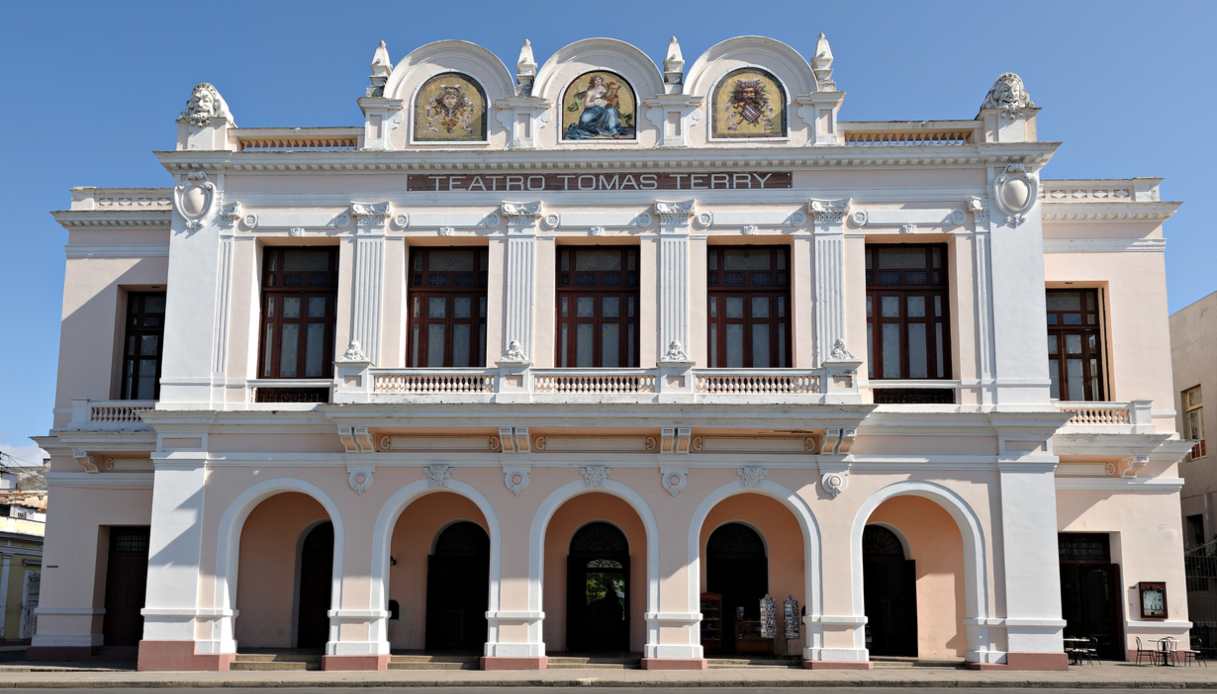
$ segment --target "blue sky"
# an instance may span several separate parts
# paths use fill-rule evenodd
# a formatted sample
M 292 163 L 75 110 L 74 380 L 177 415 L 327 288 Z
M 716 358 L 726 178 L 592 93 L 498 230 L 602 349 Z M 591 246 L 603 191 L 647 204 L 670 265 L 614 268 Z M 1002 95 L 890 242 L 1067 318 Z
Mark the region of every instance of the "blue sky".
M 773 0 L 758 2 L 482 2 L 297 2 L 27 2 L 6 4 L 0 28 L 0 130 L 0 203 L 4 252 L 0 254 L 0 302 L 5 336 L 0 342 L 0 449 L 28 459 L 35 455 L 27 436 L 48 431 L 57 359 L 65 234 L 47 213 L 67 206 L 71 185 L 166 186 L 169 178 L 150 152 L 174 147 L 174 120 L 195 81 L 216 83 L 242 126 L 357 125 L 361 116 L 354 100 L 364 89 L 374 46 L 385 38 L 395 62 L 419 44 L 442 38 L 463 38 L 482 44 L 513 67 L 522 38 L 531 37 L 539 64 L 564 43 L 593 35 L 626 39 L 661 61 L 670 35 L 678 34 L 688 64 L 707 47 L 734 34 L 770 34 L 809 55 L 819 31 L 828 33 L 836 57 L 835 79 L 846 94 L 843 119 L 971 118 L 998 73 L 1018 71 L 1040 107 L 1040 137 L 1065 142 L 1044 175 L 1051 177 L 1165 176 L 1164 197 L 1186 203 L 1167 227 L 1170 307 L 1175 310 L 1216 289 L 1214 228 L 1217 208 L 1210 186 L 1217 98 L 1213 31 L 1217 26 L 1217 2 L 933 2 L 824 2 Z

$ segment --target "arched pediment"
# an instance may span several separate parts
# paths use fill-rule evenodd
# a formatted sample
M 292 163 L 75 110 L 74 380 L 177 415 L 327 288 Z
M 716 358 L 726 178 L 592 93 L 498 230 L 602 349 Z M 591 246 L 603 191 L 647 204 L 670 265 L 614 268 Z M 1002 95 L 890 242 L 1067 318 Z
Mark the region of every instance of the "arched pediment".
M 810 65 L 804 57 L 788 44 L 771 38 L 758 36 L 739 36 L 719 42 L 700 55 L 689 70 L 685 79 L 684 94 L 705 97 L 708 102 L 713 90 L 721 79 L 733 71 L 748 67 L 759 68 L 773 75 L 783 85 L 787 100 L 815 92 L 815 81 Z
M 447 72 L 461 73 L 474 79 L 480 84 L 489 100 L 510 96 L 514 93 L 514 84 L 512 76 L 500 59 L 490 51 L 472 42 L 460 40 L 442 40 L 423 45 L 410 53 L 393 67 L 385 87 L 384 97 L 406 100 L 408 105 L 419 85 L 436 75 Z
M 558 102 L 569 83 L 581 75 L 598 70 L 605 70 L 618 74 L 631 84 L 640 100 L 664 93 L 664 89 L 661 75 L 654 61 L 636 46 L 617 39 L 605 38 L 589 38 L 570 43 L 555 52 L 540 68 L 533 86 L 532 95 Z

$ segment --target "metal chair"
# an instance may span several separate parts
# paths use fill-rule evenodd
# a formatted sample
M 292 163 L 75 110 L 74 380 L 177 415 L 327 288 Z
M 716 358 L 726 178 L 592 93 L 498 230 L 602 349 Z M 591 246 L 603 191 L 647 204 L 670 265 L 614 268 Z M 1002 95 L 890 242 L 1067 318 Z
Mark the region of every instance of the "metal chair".
M 1158 665 L 1159 652 L 1155 649 L 1151 648 L 1145 648 L 1139 635 L 1135 637 L 1136 645 L 1136 664 L 1140 666 L 1143 658 L 1148 658 L 1152 665 Z

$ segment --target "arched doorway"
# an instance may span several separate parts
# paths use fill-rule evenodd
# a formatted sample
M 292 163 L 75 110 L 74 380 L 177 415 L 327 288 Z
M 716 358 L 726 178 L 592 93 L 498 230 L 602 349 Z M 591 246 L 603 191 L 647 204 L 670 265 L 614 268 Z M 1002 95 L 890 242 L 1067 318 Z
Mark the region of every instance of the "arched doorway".
M 235 641 L 244 649 L 322 648 L 328 639 L 329 622 L 327 613 L 330 608 L 335 550 L 335 527 L 341 527 L 312 495 L 297 491 L 282 491 L 265 498 L 251 509 L 240 527 L 235 594 L 231 598 L 237 615 L 234 624 Z
M 864 597 L 866 620 L 867 646 L 871 655 L 917 657 L 917 606 L 915 561 L 907 559 L 902 541 L 893 531 L 880 525 L 865 525 L 862 538 Z
M 764 541 L 754 529 L 742 523 L 727 523 L 714 530 L 707 543 L 707 589 L 709 602 L 718 601 L 721 624 L 721 638 L 702 643 L 708 652 L 735 653 L 740 633 L 751 631 L 750 626 L 760 622 L 760 601 L 768 591 L 768 561 Z
M 628 542 L 624 533 L 614 525 L 604 522 L 592 522 L 581 527 L 571 539 L 568 555 L 567 578 L 567 650 L 577 653 L 629 652 L 629 591 L 630 575 Z
M 316 649 L 323 648 L 328 639 L 329 623 L 328 612 L 331 602 L 332 576 L 334 541 L 333 525 L 329 520 L 318 524 L 308 531 L 301 544 L 299 585 L 297 611 L 297 648 Z
M 426 649 L 430 651 L 461 651 L 480 652 L 486 639 L 489 571 L 489 536 L 481 526 L 468 520 L 451 524 L 438 534 L 433 551 L 428 558 L 425 641 Z

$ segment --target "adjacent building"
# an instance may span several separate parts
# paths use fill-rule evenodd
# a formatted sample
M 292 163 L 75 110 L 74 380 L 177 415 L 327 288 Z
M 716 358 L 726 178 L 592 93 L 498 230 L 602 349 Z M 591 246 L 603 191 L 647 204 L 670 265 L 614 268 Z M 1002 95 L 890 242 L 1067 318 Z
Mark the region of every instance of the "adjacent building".
M 29 643 L 36 628 L 36 612 L 39 602 L 42 552 L 46 515 L 46 491 L 41 468 L 31 469 L 25 466 L 8 466 L 0 462 L 0 643 Z
M 197 84 L 177 124 L 177 146 L 155 153 L 172 182 L 164 188 L 73 188 L 70 208 L 53 214 L 68 231 L 59 374 L 53 431 L 37 440 L 51 455 L 48 544 L 34 653 L 50 657 L 132 647 L 143 669 L 228 669 L 246 649 L 316 649 L 327 669 L 384 669 L 399 652 L 466 653 L 484 668 L 543 668 L 560 653 L 629 653 L 647 668 L 701 668 L 721 654 L 767 654 L 818 668 L 865 668 L 884 655 L 953 660 L 980 668 L 1064 668 L 1064 638 L 1093 638 L 1106 658 L 1123 658 L 1139 638 L 1188 637 L 1178 467 L 1193 445 L 1177 435 L 1164 279 L 1163 226 L 1179 204 L 1161 200 L 1158 178 L 1055 180 L 1045 177 L 1058 144 L 1037 139 L 1038 108 L 1017 74 L 1000 75 L 972 117 L 939 121 L 850 121 L 824 35 L 799 49 L 762 36 L 725 39 L 687 65 L 674 38 L 660 67 L 636 47 L 610 38 L 575 41 L 538 65 L 526 41 L 511 75 L 497 56 L 468 41 L 435 41 L 394 62 L 383 43 L 375 52 L 359 125 L 327 128 L 242 128 L 213 84 Z

